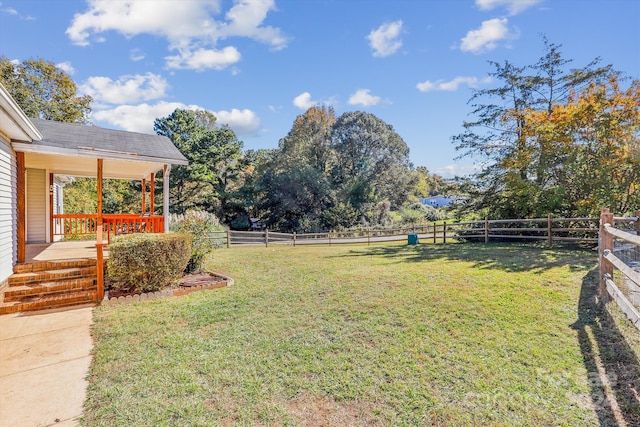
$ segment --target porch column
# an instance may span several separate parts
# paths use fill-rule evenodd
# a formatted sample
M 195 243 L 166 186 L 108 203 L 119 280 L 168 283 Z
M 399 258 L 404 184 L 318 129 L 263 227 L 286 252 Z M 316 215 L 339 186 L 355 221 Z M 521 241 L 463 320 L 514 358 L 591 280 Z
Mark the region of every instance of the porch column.
M 141 197 L 142 195 L 141 202 L 141 214 L 144 214 L 146 211 L 146 181 L 143 177 L 141 183 Z
M 97 188 L 97 210 L 96 239 L 96 247 L 97 261 L 96 265 L 97 297 L 98 302 L 104 300 L 104 269 L 103 246 L 103 217 L 102 208 L 103 164 L 103 159 L 97 159 L 97 176 L 96 180 Z
M 169 234 L 169 177 L 171 169 L 171 164 L 165 164 L 163 168 L 163 204 L 164 226 L 164 232 Z
M 54 221 L 53 217 L 54 213 L 54 174 L 50 172 L 49 177 L 49 213 L 50 231 L 49 242 L 52 243 L 54 242 Z
M 155 195 L 155 173 L 151 173 L 150 176 L 150 214 L 154 216 L 155 208 L 155 199 L 154 201 Z
M 103 195 L 102 197 L 103 189 L 103 159 L 97 159 L 97 176 L 96 181 L 97 203 L 97 222 L 96 227 L 97 239 L 97 243 L 102 244 L 103 242 L 102 236 L 103 212 Z
M 26 180 L 25 161 L 24 152 L 16 152 L 17 162 L 17 213 L 17 263 L 25 263 L 26 243 L 26 201 L 25 203 Z

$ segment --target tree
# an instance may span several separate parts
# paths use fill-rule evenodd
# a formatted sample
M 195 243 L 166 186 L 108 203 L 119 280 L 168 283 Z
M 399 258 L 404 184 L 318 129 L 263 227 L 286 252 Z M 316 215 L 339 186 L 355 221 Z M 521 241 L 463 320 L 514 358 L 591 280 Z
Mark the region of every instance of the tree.
M 66 72 L 57 67 L 51 62 L 40 59 L 28 59 L 19 64 L 15 64 L 5 57 L 0 57 L 0 81 L 12 95 L 18 104 L 29 117 L 72 123 L 90 123 L 88 116 L 91 111 L 90 104 L 92 99 L 89 95 L 77 96 L 77 86 Z
M 429 173 L 428 169 L 423 166 L 419 166 L 411 171 L 411 185 L 409 197 L 415 201 L 419 198 L 438 195 L 439 194 L 447 193 L 450 189 L 451 185 L 446 182 L 441 176 Z
M 170 194 L 172 211 L 183 213 L 190 209 L 199 208 L 210 212 L 214 212 L 223 219 L 229 196 L 228 190 L 234 180 L 240 165 L 239 160 L 242 154 L 242 142 L 238 140 L 232 130 L 226 127 L 216 128 L 216 117 L 211 112 L 176 109 L 170 116 L 154 120 L 154 129 L 157 134 L 168 137 L 189 161 L 189 166 L 178 166 L 172 169 L 170 176 Z
M 264 197 L 259 207 L 268 215 L 268 225 L 282 230 L 293 231 L 318 231 L 331 225 L 326 222 L 323 214 L 333 206 L 334 198 L 328 172 L 332 168 L 334 155 L 329 138 L 332 126 L 335 122 L 335 113 L 331 107 L 312 107 L 295 119 L 292 128 L 286 136 L 280 140 L 278 148 L 270 159 L 268 170 L 264 171 L 261 178 L 261 186 Z
M 523 114 L 526 125 L 522 131 L 529 145 L 539 147 L 537 151 L 545 154 L 528 159 L 544 178 L 540 183 L 540 205 L 548 209 L 558 207 L 569 214 L 584 215 L 597 215 L 601 207 L 607 207 L 619 213 L 629 212 L 640 203 L 640 159 L 637 152 L 640 139 L 640 81 L 634 79 L 627 89 L 621 89 L 618 75 L 612 75 L 606 83 L 593 83 L 578 93 L 571 93 L 566 103 L 553 105 L 549 112 L 530 109 Z M 553 162 L 547 160 L 555 155 Z
M 335 113 L 332 107 L 316 106 L 309 108 L 306 112 L 295 119 L 291 131 L 279 143 L 279 158 L 278 167 L 288 167 L 294 165 L 304 165 L 324 173 L 330 169 L 333 158 L 333 153 L 330 143 L 330 131 L 336 120 Z
M 264 184 L 264 178 L 270 169 L 275 150 L 263 149 L 259 150 L 247 150 L 241 158 L 241 165 L 238 182 L 238 187 L 234 194 L 234 211 L 230 212 L 231 217 L 228 222 L 232 228 L 241 229 L 250 227 L 250 218 L 267 218 L 268 214 L 268 206 L 265 202 L 267 195 Z
M 301 231 L 305 232 L 319 231 L 328 225 L 323 221 L 323 213 L 333 205 L 332 200 L 327 196 L 331 190 L 328 182 L 320 171 L 306 166 L 294 166 L 286 172 L 272 169 L 263 176 L 263 188 L 267 197 L 262 206 L 268 213 L 268 225 L 283 231 Z
M 540 215 L 542 210 L 558 214 L 562 209 L 558 203 L 563 194 L 541 191 L 549 182 L 549 171 L 563 164 L 562 155 L 537 144 L 527 135 L 529 112 L 536 111 L 549 115 L 556 105 L 567 102 L 572 93 L 580 91 L 591 84 L 606 81 L 613 73 L 611 65 L 598 67 L 598 58 L 581 69 L 565 70 L 570 61 L 562 57 L 560 47 L 543 39 L 546 53 L 532 66 L 518 67 L 506 61 L 502 64 L 492 61 L 495 71 L 489 75 L 502 84 L 497 88 L 477 90 L 471 98 L 474 120 L 464 123 L 465 132 L 452 138 L 456 148 L 463 151 L 462 156 L 470 155 L 481 159 L 488 166 L 474 178 L 478 188 L 468 192 L 477 196 L 466 206 L 475 210 L 486 209 L 490 215 L 497 217 L 526 217 Z
M 287 135 L 279 141 L 279 148 L 254 158 L 256 162 L 251 172 L 243 176 L 244 182 L 239 191 L 240 199 L 253 201 L 243 208 L 265 221 L 269 227 L 285 231 L 314 231 L 349 228 L 357 224 L 388 224 L 391 220 L 390 210 L 401 205 L 407 198 L 411 184 L 411 165 L 408 159 L 408 147 L 392 127 L 373 115 L 361 112 L 346 113 L 337 119 L 331 107 L 313 107 L 297 117 Z
M 332 180 L 339 194 L 338 198 L 351 205 L 359 214 L 360 219 L 364 220 L 367 212 L 380 201 L 389 200 L 393 206 L 400 206 L 408 196 L 411 180 L 409 154 L 408 146 L 394 130 L 392 126 L 371 114 L 362 112 L 347 112 L 338 118 L 332 129 L 331 138 L 332 147 L 335 152 L 335 165 L 332 171 Z

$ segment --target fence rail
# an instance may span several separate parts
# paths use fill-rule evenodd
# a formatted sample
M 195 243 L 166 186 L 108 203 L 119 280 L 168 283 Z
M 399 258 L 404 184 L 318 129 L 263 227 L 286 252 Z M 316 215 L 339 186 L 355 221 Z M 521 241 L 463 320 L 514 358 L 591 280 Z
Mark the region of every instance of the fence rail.
M 550 215 L 545 218 L 490 220 L 422 224 L 390 229 L 368 229 L 334 232 L 308 233 L 280 233 L 267 230 L 259 231 L 237 231 L 233 230 L 210 233 L 210 238 L 216 240 L 218 244 L 227 246 L 284 244 L 297 245 L 320 244 L 365 243 L 406 240 L 409 234 L 415 234 L 422 240 L 445 243 L 449 240 L 471 240 L 488 242 L 492 240 L 537 240 L 546 241 L 550 247 L 555 242 L 579 242 L 594 243 L 598 242 L 598 218 L 554 218 Z
M 607 208 L 602 210 L 600 221 L 599 244 L 600 283 L 600 297 L 605 301 L 612 299 L 620 308 L 634 325 L 640 330 L 640 313 L 638 309 L 640 302 L 640 211 L 636 211 L 635 217 L 614 217 Z M 616 280 L 616 272 L 622 273 L 620 280 Z M 616 227 L 620 223 L 625 224 L 627 229 Z M 616 240 L 621 244 L 616 245 Z

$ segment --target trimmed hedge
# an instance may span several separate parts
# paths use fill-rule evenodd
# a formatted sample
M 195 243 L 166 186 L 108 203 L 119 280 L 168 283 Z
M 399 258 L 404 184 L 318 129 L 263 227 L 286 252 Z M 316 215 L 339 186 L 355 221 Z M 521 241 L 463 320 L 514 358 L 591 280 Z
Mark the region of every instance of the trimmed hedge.
M 109 257 L 107 263 L 107 270 L 113 289 L 131 289 L 136 292 L 153 292 L 168 286 L 178 284 L 189 261 L 191 254 L 191 236 L 187 234 L 169 233 L 171 234 L 137 234 L 117 236 L 109 246 Z

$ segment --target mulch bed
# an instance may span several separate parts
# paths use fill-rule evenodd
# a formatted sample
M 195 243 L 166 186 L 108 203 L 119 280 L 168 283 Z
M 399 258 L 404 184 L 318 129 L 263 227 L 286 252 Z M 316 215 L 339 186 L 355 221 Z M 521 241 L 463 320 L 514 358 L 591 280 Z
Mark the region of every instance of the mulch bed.
M 171 287 L 171 289 L 188 290 L 192 288 L 215 285 L 217 283 L 225 282 L 227 279 L 212 273 L 194 273 L 192 274 L 188 274 L 183 276 L 178 287 Z M 136 294 L 132 288 L 122 288 L 120 289 L 108 289 L 109 298 L 117 298 L 121 296 L 125 297 L 127 296 Z M 105 287 L 109 288 L 107 278 L 105 278 Z

